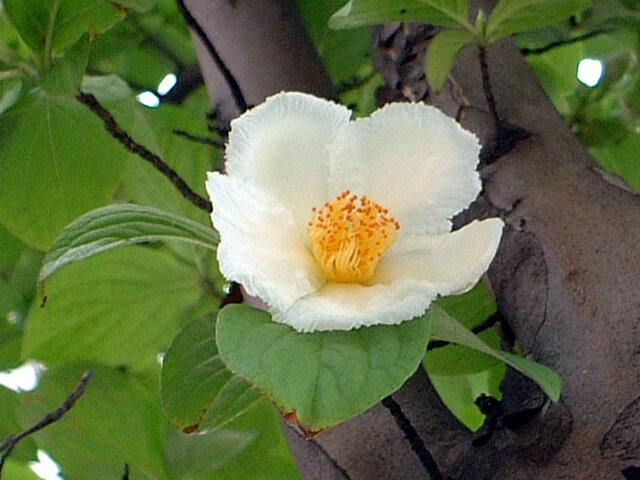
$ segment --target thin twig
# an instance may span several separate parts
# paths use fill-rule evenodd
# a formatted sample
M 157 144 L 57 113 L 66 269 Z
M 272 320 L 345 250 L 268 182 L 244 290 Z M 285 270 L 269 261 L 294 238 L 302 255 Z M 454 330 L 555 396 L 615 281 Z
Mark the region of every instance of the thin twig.
M 249 108 L 239 84 L 220 56 L 209 37 L 185 5 L 183 0 L 178 0 L 177 2 L 189 27 L 193 29 L 206 47 L 213 60 L 223 76 L 230 90 L 235 103 L 242 114 Z
M 542 47 L 529 49 L 530 48 L 523 48 L 519 50 L 525 56 L 529 55 L 542 54 L 556 48 L 590 39 L 599 35 L 611 32 L 609 29 L 597 29 L 578 36 L 563 40 L 559 40 L 548 44 Z
M 220 140 L 212 139 L 207 137 L 195 135 L 183 130 L 178 129 L 174 129 L 173 133 L 179 136 L 181 136 L 187 139 L 195 142 L 212 146 L 220 148 L 224 148 L 224 143 Z
M 415 453 L 416 453 L 426 470 L 431 480 L 443 480 L 443 477 L 433 457 L 427 449 L 419 435 L 409 420 L 404 414 L 399 404 L 390 395 L 382 400 L 382 404 L 391 414 Z
M 211 202 L 201 196 L 191 189 L 178 173 L 167 164 L 158 156 L 147 149 L 147 148 L 136 142 L 121 128 L 112 115 L 101 105 L 93 94 L 80 92 L 76 97 L 81 102 L 86 105 L 96 114 L 102 119 L 108 132 L 122 144 L 131 152 L 136 154 L 149 162 L 173 184 L 181 193 L 186 199 L 190 201 L 199 208 L 208 212 L 212 212 L 212 206 Z
M 22 432 L 8 437 L 0 446 L 0 452 L 7 451 L 7 453 L 0 458 L 0 475 L 4 461 L 9 455 L 12 450 L 21 440 L 30 435 L 59 420 L 67 413 L 71 410 L 77 401 L 85 392 L 88 383 L 93 373 L 89 370 L 84 373 L 80 381 L 73 391 L 59 408 L 48 414 L 35 424 Z

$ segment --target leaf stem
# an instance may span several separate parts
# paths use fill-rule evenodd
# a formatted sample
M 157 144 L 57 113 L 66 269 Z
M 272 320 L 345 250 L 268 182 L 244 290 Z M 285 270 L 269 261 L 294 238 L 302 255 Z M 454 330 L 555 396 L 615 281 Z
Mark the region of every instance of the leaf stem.
M 43 60 L 43 65 L 45 70 L 47 70 L 51 67 L 52 61 L 52 57 L 54 29 L 61 0 L 54 0 L 51 11 L 50 12 L 49 21 L 45 35 L 45 44 Z
M 67 413 L 71 410 L 77 401 L 85 392 L 88 383 L 93 373 L 89 369 L 83 375 L 80 381 L 73 391 L 59 408 L 48 414 L 35 424 L 22 432 L 8 437 L 0 446 L 0 452 L 7 451 L 4 455 L 0 456 L 0 476 L 4 461 L 9 455 L 18 442 L 28 436 L 61 419 Z

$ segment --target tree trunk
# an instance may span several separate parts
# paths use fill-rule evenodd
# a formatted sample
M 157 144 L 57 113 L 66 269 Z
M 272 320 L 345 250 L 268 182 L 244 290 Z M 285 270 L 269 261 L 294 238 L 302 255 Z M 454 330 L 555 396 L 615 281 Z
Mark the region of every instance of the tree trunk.
M 498 112 L 506 121 L 530 132 L 530 136 L 483 168 L 484 194 L 463 218 L 501 215 L 507 225 L 500 249 L 488 274 L 501 312 L 528 356 L 558 370 L 565 380 L 564 396 L 559 404 L 547 404 L 536 386 L 511 371 L 504 383 L 504 415 L 498 419 L 498 429 L 482 443 L 455 420 L 439 400 L 421 369 L 394 397 L 446 479 L 639 479 L 640 471 L 640 198 L 610 182 L 554 109 L 511 39 L 487 47 L 487 61 Z M 324 97 L 332 94 L 330 83 L 291 3 L 284 0 L 189 0 L 186 5 L 218 49 L 251 104 L 260 102 L 265 96 L 283 89 L 308 91 Z M 362 415 L 307 440 L 287 426 L 284 428 L 304 479 L 400 479 L 439 478 L 416 455 L 388 409 L 379 404 Z M 459 119 L 466 128 L 477 133 L 484 145 L 492 145 L 495 135 L 482 86 L 477 48 L 466 49 L 445 92 L 430 101 Z M 216 104 L 230 105 L 226 88 L 203 46 L 198 49 L 206 82 Z

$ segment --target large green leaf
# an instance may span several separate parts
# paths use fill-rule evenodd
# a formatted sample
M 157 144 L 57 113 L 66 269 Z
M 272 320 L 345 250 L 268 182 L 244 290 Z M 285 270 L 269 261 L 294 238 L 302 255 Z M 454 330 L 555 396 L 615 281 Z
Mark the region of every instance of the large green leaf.
M 244 380 L 234 375 L 228 370 L 220 357 L 215 339 L 214 322 L 208 318 L 202 318 L 187 325 L 173 341 L 164 358 L 161 379 L 161 395 L 165 412 L 174 423 L 182 429 L 190 432 L 212 430 L 229 422 L 249 408 L 260 398 L 260 393 Z
M 247 412 L 230 423 L 227 428 L 239 432 L 255 435 L 256 439 L 245 449 L 225 466 L 217 470 L 212 478 L 219 480 L 296 480 L 301 478 L 292 457 L 282 429 L 281 418 L 272 404 L 265 399 L 263 399 Z M 226 430 L 226 427 L 213 433 Z
M 167 241 L 176 240 L 208 248 L 215 249 L 218 242 L 218 235 L 212 228 L 204 226 L 189 219 L 153 208 L 131 204 L 115 204 L 92 211 L 78 218 L 64 229 L 54 243 L 44 259 L 38 280 L 41 285 L 52 275 L 61 268 L 66 265 L 121 246 L 158 241 Z
M 446 341 L 467 347 L 498 358 L 513 368 L 535 381 L 553 401 L 558 401 L 560 397 L 562 388 L 562 379 L 557 373 L 548 367 L 527 359 L 505 352 L 493 349 L 440 307 L 436 305 L 432 305 L 429 310 L 427 316 L 431 319 L 432 339 Z
M 440 91 L 443 87 L 463 48 L 474 40 L 473 35 L 465 30 L 452 30 L 445 30 L 437 34 L 431 41 L 428 52 L 427 77 L 430 86 L 436 91 Z
M 499 39 L 513 34 L 535 29 L 543 26 L 557 23 L 568 18 L 572 15 L 584 10 L 590 6 L 592 0 L 566 0 L 562 1 L 552 0 L 500 0 L 493 10 L 487 22 L 486 33 L 487 42 L 492 43 Z
M 83 35 L 87 33 L 92 37 L 108 30 L 116 23 L 124 18 L 125 14 L 123 10 L 117 7 L 115 3 L 103 0 L 3 0 L 3 5 L 16 28 L 27 45 L 39 56 L 43 55 L 47 38 L 51 38 L 51 48 L 54 53 L 61 53 L 76 42 Z
M 334 28 L 350 28 L 367 25 L 373 25 L 401 21 L 417 21 L 442 26 L 456 26 L 471 30 L 472 27 L 467 20 L 468 0 L 401 0 L 397 1 L 379 0 L 351 0 L 334 14 L 329 21 L 329 27 Z
M 3 116 L 0 132 L 0 222 L 13 234 L 28 244 L 42 250 L 46 250 L 64 226 L 86 211 L 111 202 L 113 192 L 121 180 L 124 168 L 125 152 L 106 132 L 101 121 L 89 110 L 71 97 L 36 91 L 28 105 Z
M 34 436 L 39 446 L 45 450 L 61 465 L 64 477 L 69 480 L 89 479 L 96 480 L 110 480 L 122 478 L 125 463 L 129 465 L 130 479 L 164 480 L 168 478 L 165 471 L 162 444 L 162 414 L 158 404 L 150 394 L 127 374 L 95 363 L 82 363 L 50 368 L 42 378 L 40 386 L 34 391 L 20 396 L 20 416 L 24 425 L 32 425 L 60 406 L 74 389 L 85 371 L 89 370 L 93 372 L 85 393 L 62 419 L 37 432 Z
M 78 93 L 82 79 L 86 71 L 90 48 L 89 41 L 86 35 L 75 44 L 64 56 L 56 60 L 50 69 L 41 72 L 40 84 L 44 90 L 63 94 L 74 95 Z
M 225 362 L 231 370 L 252 382 L 276 403 L 284 413 L 290 414 L 309 429 L 319 430 L 348 419 L 363 412 L 399 388 L 416 369 L 424 355 L 431 325 L 427 316 L 395 326 L 377 326 L 348 331 L 301 333 L 286 325 L 274 323 L 268 313 L 243 305 L 229 305 L 219 312 L 216 332 L 219 350 Z
M 180 324 L 204 293 L 204 285 L 194 267 L 176 258 L 167 249 L 132 246 L 111 251 L 68 266 L 51 279 L 47 286 L 48 301 L 44 307 L 34 306 L 29 316 L 22 349 L 25 358 L 35 358 L 52 365 L 77 360 L 91 359 L 114 366 L 126 366 L 136 369 L 143 369 L 155 364 L 159 352 L 165 349 L 177 331 Z
M 258 437 L 257 432 L 251 431 L 233 430 L 224 428 L 211 432 L 204 432 L 197 435 L 187 435 L 176 429 L 171 429 L 165 442 L 165 458 L 174 478 L 185 480 L 198 480 L 216 478 L 212 473 L 228 464 L 250 445 Z

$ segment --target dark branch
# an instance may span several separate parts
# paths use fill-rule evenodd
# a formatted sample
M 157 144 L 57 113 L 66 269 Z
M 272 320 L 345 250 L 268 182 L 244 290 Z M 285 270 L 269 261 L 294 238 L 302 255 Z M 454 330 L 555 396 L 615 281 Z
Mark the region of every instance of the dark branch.
M 248 105 L 243 94 L 239 84 L 220 56 L 206 33 L 185 5 L 183 0 L 178 0 L 178 4 L 182 12 L 189 27 L 193 29 L 206 47 L 213 60 L 223 76 L 230 90 L 237 108 L 243 113 L 248 109 Z
M 0 446 L 0 452 L 7 451 L 7 453 L 0 458 L 0 474 L 5 460 L 9 455 L 14 447 L 23 439 L 28 436 L 61 419 L 65 414 L 71 410 L 79 398 L 84 394 L 87 385 L 92 375 L 92 371 L 86 371 L 83 375 L 80 381 L 74 390 L 60 407 L 47 415 L 35 424 L 22 432 L 8 437 Z
M 401 429 L 405 437 L 427 471 L 431 480 L 443 480 L 443 477 L 434 459 L 430 453 L 426 448 L 422 440 L 409 420 L 404 414 L 399 404 L 390 395 L 382 400 L 382 404 L 390 412 L 399 428 Z
M 220 148 L 224 148 L 224 143 L 220 140 L 212 139 L 207 137 L 195 135 L 183 130 L 178 129 L 174 129 L 173 133 L 179 136 L 181 136 L 187 139 L 195 142 L 212 146 Z
M 173 184 L 182 194 L 186 199 L 190 201 L 199 208 L 208 212 L 212 211 L 212 203 L 199 195 L 189 187 L 185 181 L 168 165 L 159 157 L 144 147 L 133 140 L 118 124 L 114 118 L 98 101 L 93 94 L 80 92 L 76 97 L 78 100 L 86 105 L 96 114 L 102 119 L 108 132 L 122 144 L 131 152 L 136 154 L 149 162 Z
M 519 49 L 521 53 L 526 56 L 527 55 L 542 54 L 547 52 L 555 48 L 583 41 L 597 36 L 603 34 L 611 32 L 611 30 L 605 29 L 600 29 L 598 30 L 594 30 L 578 36 L 563 40 L 559 40 L 548 44 L 542 47 L 530 49 L 526 48 Z

